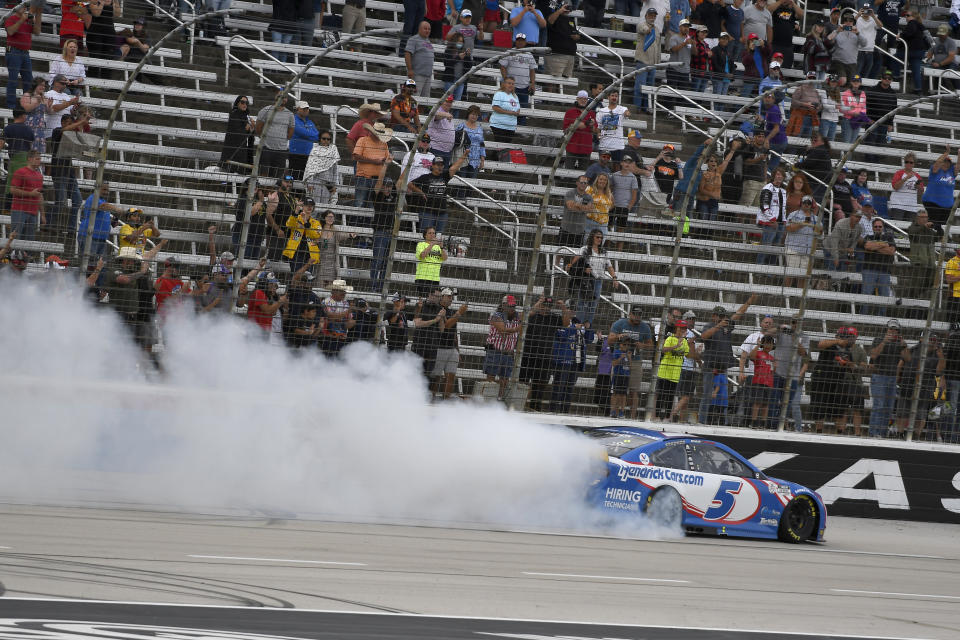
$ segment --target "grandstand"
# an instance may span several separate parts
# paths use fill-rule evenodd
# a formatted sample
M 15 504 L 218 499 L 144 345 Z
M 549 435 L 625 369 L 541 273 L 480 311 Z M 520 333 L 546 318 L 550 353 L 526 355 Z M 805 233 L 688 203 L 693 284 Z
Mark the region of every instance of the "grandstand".
M 168 242 L 157 255 L 157 277 L 166 258 L 173 256 L 196 281 L 209 272 L 211 236 L 217 253 L 228 250 L 240 255 L 233 235 L 238 201 L 245 196 L 246 168 L 219 163 L 230 110 L 237 96 L 249 95 L 254 116 L 322 45 L 334 41 L 342 0 L 336 0 L 310 45 L 271 42 L 272 4 L 234 1 L 221 29 L 209 21 L 193 28 L 193 39 L 170 38 L 131 85 L 111 131 L 104 177 L 110 184 L 110 201 L 122 208 L 140 207 Z M 735 347 L 759 329 L 765 315 L 786 319 L 802 313 L 804 329 L 813 344 L 834 337 L 838 327 L 857 326 L 865 348 L 896 318 L 909 345 L 915 344 L 925 327 L 947 331 L 950 290 L 907 287 L 913 267 L 907 221 L 895 220 L 878 206 L 885 227 L 894 233 L 896 249 L 890 297 L 860 293 L 861 273 L 830 274 L 817 247 L 808 289 L 798 286 L 808 271 L 787 265 L 782 246 L 763 245 L 756 222 L 757 206 L 721 201 L 718 220 L 703 220 L 692 213 L 686 227 L 665 204 L 654 180 L 644 179 L 640 189 L 648 204 L 630 212 L 628 227 L 607 234 L 608 254 L 618 281 L 604 283 L 593 328 L 606 336 L 613 322 L 639 306 L 651 324 L 659 323 L 669 289 L 670 305 L 695 314 L 698 334 L 718 304 L 733 312 L 753 293 L 757 296 L 731 337 Z M 490 317 L 506 294 L 516 296 L 525 313 L 539 297 L 570 299 L 571 278 L 555 261 L 578 254 L 580 247 L 560 245 L 565 193 L 583 171 L 560 167 L 552 187 L 541 246 L 534 250 L 540 205 L 562 134 L 564 114 L 591 83 L 606 83 L 633 69 L 636 18 L 613 15 L 612 1 L 602 27 L 582 27 L 574 77 L 551 76 L 538 69 L 535 94 L 513 141 L 492 140 L 488 121 L 500 76 L 498 68 L 484 69 L 468 82 L 467 94 L 450 105 L 459 123 L 471 105 L 479 105 L 486 135 L 486 162 L 478 176 L 454 179 L 446 236 L 461 239 L 467 255 L 453 255 L 443 264 L 440 283 L 469 307 L 456 329 L 462 353 L 455 374 L 457 395 L 471 396 L 481 385 Z M 371 282 L 373 209 L 354 206 L 355 170 L 344 140 L 364 102 L 387 106 L 408 79 L 402 49 L 406 36 L 376 36 L 359 38 L 350 50 L 333 51 L 308 71 L 293 91 L 295 100 L 310 102 L 310 117 L 319 129 L 330 129 L 340 154 L 337 204 L 318 205 L 316 214 L 334 212 L 338 231 L 357 236 L 337 242 L 337 274 L 376 309 L 381 301 Z M 681 164 L 750 98 L 671 89 L 661 71 L 657 87 L 643 88 L 653 103 L 651 116 L 634 107 L 632 80 L 623 87 L 621 102 L 631 111 L 623 126 L 643 134 L 637 151 L 649 165 L 667 144 L 674 146 Z M 923 178 L 947 145 L 960 146 L 955 130 L 960 103 L 955 96 L 937 102 L 921 103 L 894 116 L 884 144 L 866 143 L 857 148 L 845 166 L 868 171 L 867 188 L 880 206 L 890 195 L 905 152 L 914 151 Z M 96 111 L 91 133 L 101 135 L 118 94 L 137 62 L 80 55 L 87 72 L 81 102 Z M 421 227 L 414 207 L 403 212 L 388 289 L 415 297 Z M 60 219 L 56 228 L 42 228 L 35 240 L 15 239 L 10 248 L 26 250 L 37 269 L 50 254 L 68 257 L 76 265 L 72 233 Z M 59 55 L 60 2 L 48 2 L 30 53 L 35 76 L 46 76 L 48 67 Z M 596 415 L 606 410 L 595 401 L 599 345 L 586 347 L 585 368 L 577 375 L 570 412 Z M 165 6 L 130 0 L 114 23 L 119 31 L 143 15 L 154 43 L 174 24 Z M 403 3 L 367 0 L 367 29 L 403 27 Z M 399 179 L 400 163 L 413 144 L 416 134 L 398 131 L 389 144 L 392 164 L 387 173 Z M 83 199 L 95 189 L 96 157 L 73 159 Z M 473 55 L 475 64 L 502 50 L 503 36 L 489 33 Z M 783 152 L 784 164 L 793 167 L 810 139 L 791 135 Z M 784 81 L 803 79 L 802 35 L 797 32 L 793 67 L 784 69 Z M 923 79 L 931 91 L 945 90 L 944 71 L 926 67 Z M 953 254 L 955 232 L 949 227 L 946 240 L 934 247 L 945 263 Z M 287 261 L 271 260 L 268 266 L 289 287 L 290 269 Z M 438 86 L 420 101 L 422 119 L 442 94 Z M 720 137 L 720 151 L 728 150 L 739 129 L 739 120 Z M 933 33 L 946 21 L 942 11 L 934 10 L 925 23 Z M 48 212 L 53 206 L 53 182 L 47 169 L 43 180 Z M 824 7 L 802 2 L 808 28 Z M 916 97 L 902 92 L 903 75 L 893 82 L 899 106 Z M 434 74 L 443 71 L 442 55 L 451 44 L 437 43 Z M 2 238 L 10 238 L 11 212 L 0 212 Z M 838 140 L 831 145 L 834 163 L 851 145 Z M 119 225 L 112 229 L 109 247 L 119 249 Z M 529 272 L 535 274 L 532 300 L 526 296 Z M 642 363 L 648 387 L 651 367 L 648 353 Z M 696 400 L 680 421 L 696 419 Z M 3 108 L 0 117 L 10 123 L 13 110 Z M 514 151 L 523 150 L 524 162 L 515 161 Z M 42 166 L 49 167 L 53 158 L 45 152 Z M 325 298 L 329 289 L 317 286 L 316 294 Z M 774 262 L 758 268 L 758 256 Z M 828 233 L 834 222 L 829 214 L 824 221 Z M 255 267 L 257 259 L 246 259 L 244 268 Z M 582 10 L 569 15 L 582 22 Z M 513 6 L 501 5 L 504 18 Z

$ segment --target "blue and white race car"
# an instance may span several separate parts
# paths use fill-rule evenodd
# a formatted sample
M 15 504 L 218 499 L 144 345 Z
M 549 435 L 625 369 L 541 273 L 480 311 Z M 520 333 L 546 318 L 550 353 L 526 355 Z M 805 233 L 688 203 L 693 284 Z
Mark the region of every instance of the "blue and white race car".
M 589 492 L 589 500 L 598 507 L 623 512 L 643 512 L 658 522 L 682 527 L 686 532 L 774 539 L 797 543 L 809 540 L 820 541 L 824 539 L 827 510 L 819 495 L 804 486 L 767 476 L 744 458 L 723 444 L 695 436 L 665 433 L 636 427 L 600 427 L 582 430 L 584 434 L 605 448 L 607 455 L 607 475 Z

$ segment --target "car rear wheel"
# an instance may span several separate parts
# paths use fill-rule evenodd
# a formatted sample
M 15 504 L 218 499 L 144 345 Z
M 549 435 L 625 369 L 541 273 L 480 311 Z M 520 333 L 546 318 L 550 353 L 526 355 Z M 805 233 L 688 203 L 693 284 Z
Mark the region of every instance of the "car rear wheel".
M 800 543 L 812 537 L 818 522 L 818 509 L 813 499 L 805 495 L 800 495 L 795 498 L 786 506 L 780 520 L 778 537 L 785 542 Z
M 656 524 L 667 528 L 680 529 L 682 525 L 682 502 L 679 494 L 673 487 L 662 487 L 649 495 L 647 499 L 645 511 L 647 518 Z

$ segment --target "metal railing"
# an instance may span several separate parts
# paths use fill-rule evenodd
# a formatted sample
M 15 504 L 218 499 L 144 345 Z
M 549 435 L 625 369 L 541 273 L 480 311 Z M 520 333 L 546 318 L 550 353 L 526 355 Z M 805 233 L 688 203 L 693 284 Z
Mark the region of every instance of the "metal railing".
M 557 274 L 561 274 L 567 278 L 571 277 L 565 269 L 556 264 L 556 257 L 567 252 L 574 256 L 579 255 L 576 250 L 570 247 L 559 247 L 557 251 L 553 253 L 544 253 L 542 254 L 547 262 L 547 269 L 550 274 L 550 286 L 551 294 L 555 293 L 555 283 Z M 628 315 L 629 309 L 625 309 L 610 298 L 601 294 L 597 298 L 609 305 L 621 313 L 624 317 Z M 628 300 L 632 299 L 632 291 L 626 284 L 618 280 L 614 281 L 627 290 Z M 608 273 L 604 273 L 600 278 L 612 280 Z
M 695 124 L 682 114 L 675 113 L 668 109 L 668 107 L 660 102 L 660 95 L 661 91 L 668 91 L 680 97 L 688 102 L 696 108 L 707 114 L 707 117 L 715 119 L 722 124 L 726 119 L 715 112 L 707 108 L 670 86 L 662 84 L 655 89 L 653 97 L 651 129 L 656 132 L 656 126 L 658 107 L 662 108 L 670 115 L 680 120 L 687 126 L 689 126 L 706 136 L 710 134 Z
M 243 42 L 249 46 L 283 67 L 289 74 L 295 74 L 296 70 L 277 58 L 268 51 L 262 48 L 255 43 L 239 33 L 230 37 L 224 49 L 225 65 L 225 69 L 224 86 L 229 86 L 230 62 L 232 60 L 261 79 L 262 83 L 278 88 L 282 86 L 266 77 L 262 72 L 232 53 L 230 49 L 230 44 L 235 40 Z M 299 99 L 299 87 L 297 93 Z
M 487 225 L 496 232 L 508 238 L 514 250 L 514 259 L 513 263 L 514 269 L 519 268 L 519 245 L 520 223 L 519 216 L 512 210 L 477 187 L 461 176 L 458 175 L 453 178 L 470 188 L 486 200 L 492 203 L 514 218 L 514 233 L 510 234 L 502 228 L 480 215 L 478 211 L 471 210 L 475 218 Z
M 620 64 L 620 75 L 614 77 L 623 77 L 625 67 L 623 58 L 612 49 L 581 30 L 577 30 L 577 32 L 580 36 L 589 40 L 606 51 L 619 60 Z M 618 88 L 618 98 L 622 98 L 622 86 Z
M 147 4 L 153 7 L 155 11 L 169 18 L 182 26 L 185 23 L 177 16 L 172 14 L 152 0 L 145 0 Z M 194 58 L 195 36 L 195 23 L 191 22 L 186 30 L 189 32 L 189 47 L 188 60 L 192 65 Z M 196 11 L 195 4 L 187 0 L 177 0 L 189 7 L 191 14 L 196 15 Z

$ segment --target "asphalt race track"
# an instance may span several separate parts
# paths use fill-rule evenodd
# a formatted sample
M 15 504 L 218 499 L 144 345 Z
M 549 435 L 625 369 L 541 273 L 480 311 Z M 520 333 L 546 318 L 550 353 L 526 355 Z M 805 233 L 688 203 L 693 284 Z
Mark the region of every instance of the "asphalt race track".
M 826 544 L 793 546 L 775 542 L 705 538 L 651 541 L 474 529 L 339 523 L 245 517 L 204 516 L 119 509 L 67 508 L 0 505 L 0 579 L 7 591 L 0 601 L 0 638 L 65 639 L 170 637 L 244 639 L 243 634 L 349 640 L 498 638 L 695 639 L 756 639 L 852 637 L 960 639 L 960 537 L 955 526 L 837 518 L 829 520 Z

